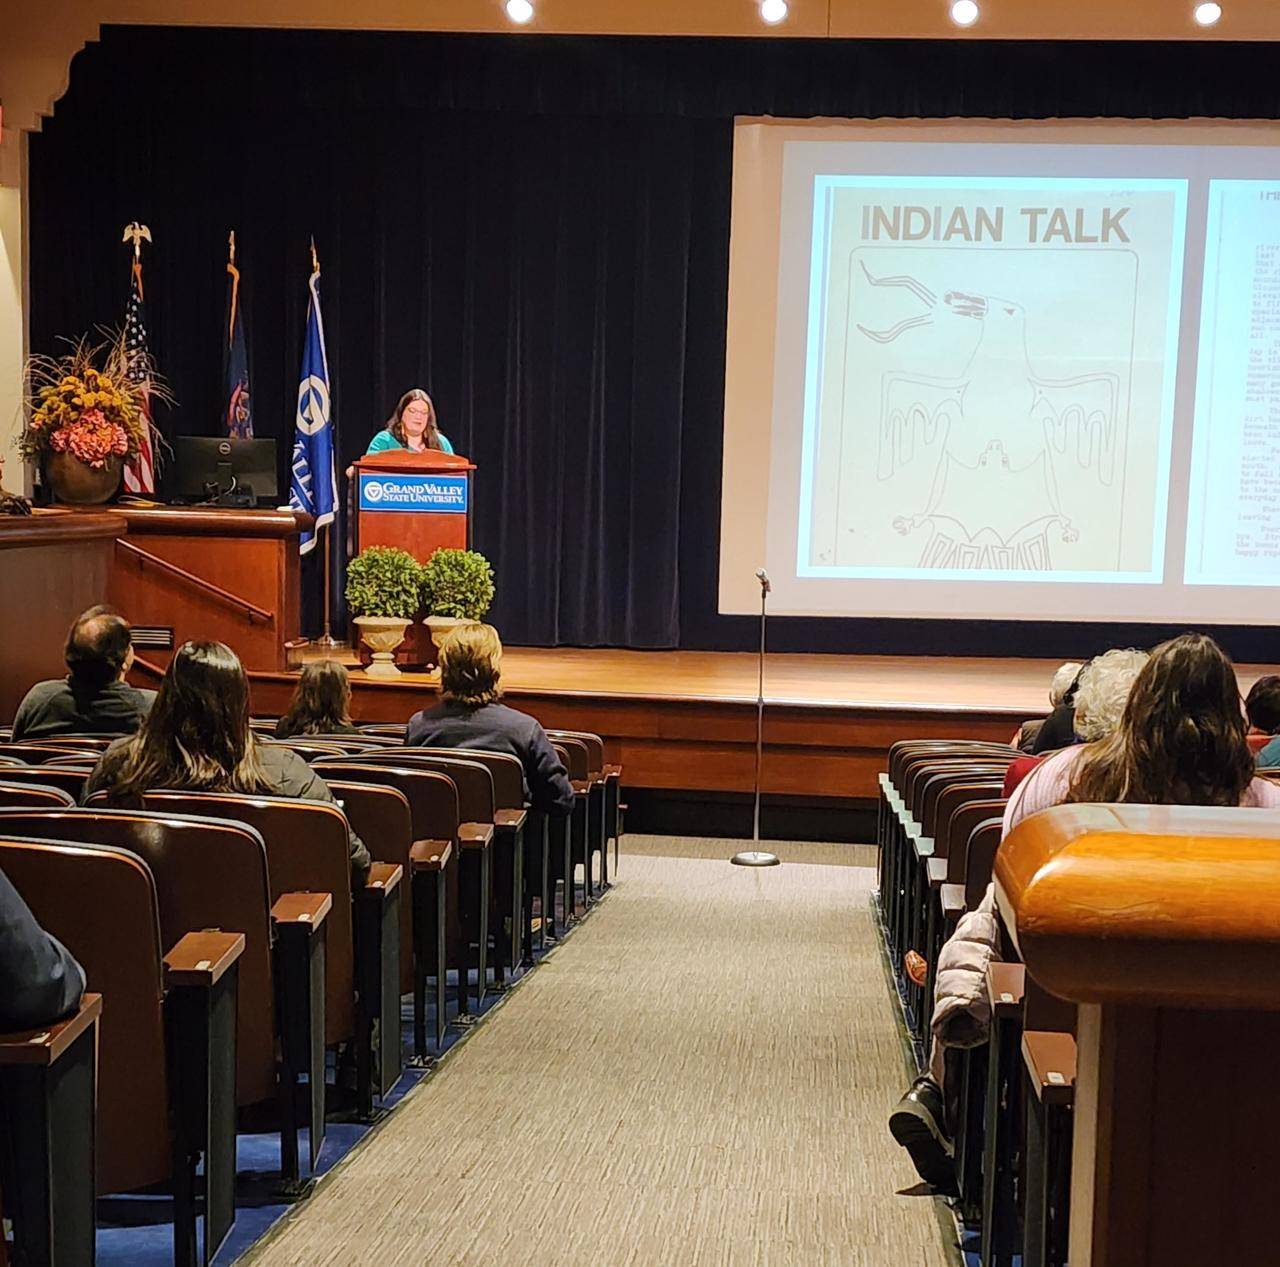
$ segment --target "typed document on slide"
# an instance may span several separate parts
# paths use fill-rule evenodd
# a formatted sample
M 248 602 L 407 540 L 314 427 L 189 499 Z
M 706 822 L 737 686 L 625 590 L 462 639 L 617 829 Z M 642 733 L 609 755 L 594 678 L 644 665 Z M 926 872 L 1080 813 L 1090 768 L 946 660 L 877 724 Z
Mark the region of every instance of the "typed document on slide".
M 1056 178 L 818 175 L 815 182 L 797 574 L 802 577 L 935 578 L 1160 584 L 1164 558 L 1187 186 L 1179 179 Z
M 1189 508 L 1185 582 L 1194 585 L 1274 585 L 1280 572 L 1280 181 L 1217 180 L 1210 182 Z

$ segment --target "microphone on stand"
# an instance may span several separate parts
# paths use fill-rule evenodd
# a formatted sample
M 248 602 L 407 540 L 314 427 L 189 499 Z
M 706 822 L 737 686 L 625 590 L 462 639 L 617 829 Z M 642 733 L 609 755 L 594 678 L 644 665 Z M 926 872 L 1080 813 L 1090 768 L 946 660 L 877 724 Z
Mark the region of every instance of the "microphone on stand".
M 766 644 L 767 597 L 772 589 L 770 578 L 765 568 L 756 569 L 755 576 L 761 587 L 760 644 L 759 643 L 756 751 L 754 786 L 753 843 L 758 845 L 760 841 L 760 815 L 763 745 L 764 693 L 764 676 Z M 771 853 L 755 849 L 735 854 L 731 860 L 735 865 L 754 866 L 767 866 L 778 865 L 779 858 Z

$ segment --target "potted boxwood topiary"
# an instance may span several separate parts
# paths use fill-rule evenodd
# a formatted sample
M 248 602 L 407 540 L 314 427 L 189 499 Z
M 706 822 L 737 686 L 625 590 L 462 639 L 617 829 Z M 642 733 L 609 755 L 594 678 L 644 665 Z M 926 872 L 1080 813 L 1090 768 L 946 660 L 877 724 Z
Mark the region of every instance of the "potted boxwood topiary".
M 438 549 L 423 567 L 422 604 L 429 614 L 424 621 L 437 647 L 449 630 L 460 624 L 482 620 L 490 608 L 495 592 L 493 572 L 488 560 L 479 552 L 454 549 Z
M 407 552 L 398 548 L 373 546 L 366 549 L 348 564 L 345 595 L 349 610 L 364 642 L 373 653 L 373 661 L 365 671 L 373 677 L 395 677 L 401 674 L 394 662 L 394 651 L 404 640 L 406 631 L 420 608 L 423 567 Z

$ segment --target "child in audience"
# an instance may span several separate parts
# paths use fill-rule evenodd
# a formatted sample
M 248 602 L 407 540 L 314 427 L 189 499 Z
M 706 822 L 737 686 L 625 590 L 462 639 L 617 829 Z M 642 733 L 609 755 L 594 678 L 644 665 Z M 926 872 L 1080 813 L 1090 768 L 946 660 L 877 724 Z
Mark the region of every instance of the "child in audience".
M 352 724 L 349 714 L 351 694 L 350 680 L 345 666 L 337 660 L 327 659 L 308 663 L 302 669 L 297 690 L 289 709 L 277 724 L 275 732 L 277 738 L 285 739 L 300 735 L 323 735 L 358 734 L 358 728 Z
M 290 748 L 258 740 L 249 726 L 249 684 L 242 666 L 233 650 L 218 642 L 187 642 L 176 652 L 163 680 L 153 707 L 137 734 L 117 741 L 105 751 L 85 785 L 84 800 L 101 789 L 112 806 L 142 807 L 146 791 L 154 789 L 262 794 L 333 802 L 333 795 L 322 779 Z M 363 887 L 370 865 L 370 856 L 357 835 L 349 833 L 353 886 Z
M 1097 741 L 1055 752 L 1032 771 L 1010 797 L 1002 823 L 1005 837 L 1029 815 L 1065 802 L 1280 807 L 1280 786 L 1255 777 L 1233 665 L 1211 638 L 1188 633 L 1157 648 L 1135 677 L 1114 731 Z M 984 1044 L 989 1026 L 984 984 L 987 964 L 995 957 L 998 937 L 993 885 L 978 908 L 964 917 L 939 957 L 929 1075 L 919 1078 L 891 1115 L 890 1132 L 908 1150 L 921 1177 L 943 1191 L 955 1190 L 942 1087 L 946 1049 Z

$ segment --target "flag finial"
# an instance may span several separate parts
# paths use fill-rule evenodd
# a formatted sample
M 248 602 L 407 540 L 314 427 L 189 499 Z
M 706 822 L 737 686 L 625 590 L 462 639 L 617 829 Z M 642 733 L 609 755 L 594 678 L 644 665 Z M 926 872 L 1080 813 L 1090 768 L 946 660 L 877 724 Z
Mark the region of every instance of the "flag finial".
M 234 229 L 229 231 L 228 243 L 229 251 L 229 263 L 234 265 L 236 252 L 236 242 Z
M 310 239 L 310 250 L 312 269 L 313 273 L 319 273 L 318 256 L 313 234 Z
M 123 231 L 122 242 L 132 242 L 135 261 L 140 258 L 142 241 L 152 243 L 152 236 L 149 227 L 134 221 L 127 225 Z

